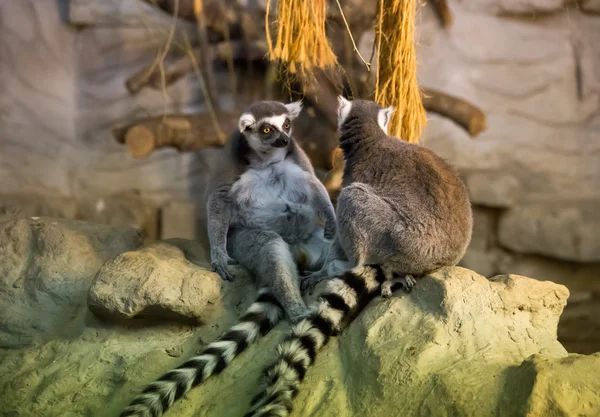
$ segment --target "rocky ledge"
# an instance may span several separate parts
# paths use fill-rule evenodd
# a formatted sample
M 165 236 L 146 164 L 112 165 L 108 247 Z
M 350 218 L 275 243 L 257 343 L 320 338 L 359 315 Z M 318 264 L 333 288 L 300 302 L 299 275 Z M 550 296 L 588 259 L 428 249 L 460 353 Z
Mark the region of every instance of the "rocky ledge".
M 194 243 L 181 240 L 163 241 L 144 247 L 136 230 L 44 218 L 16 219 L 0 216 L 0 375 L 0 416 L 116 417 L 137 391 L 220 336 L 257 294 L 248 276 L 238 268 L 234 284 L 222 283 L 194 258 Z M 297 399 L 293 417 L 348 416 L 537 416 L 541 415 L 592 416 L 600 414 L 600 354 L 586 355 L 569 354 L 557 340 L 557 325 L 570 293 L 565 286 L 515 275 L 504 275 L 487 279 L 470 270 L 454 266 L 421 279 L 410 295 L 399 291 L 390 299 L 375 299 L 340 336 L 331 341 L 309 371 Z M 243 416 L 264 366 L 271 361 L 275 347 L 290 326 L 286 321 L 233 362 L 225 372 L 188 393 L 166 416 Z

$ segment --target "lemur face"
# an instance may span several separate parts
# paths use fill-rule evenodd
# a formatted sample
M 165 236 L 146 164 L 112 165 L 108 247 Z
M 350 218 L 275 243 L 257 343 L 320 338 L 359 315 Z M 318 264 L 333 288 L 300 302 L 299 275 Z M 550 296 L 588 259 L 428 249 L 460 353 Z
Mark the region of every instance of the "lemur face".
M 290 143 L 291 127 L 292 120 L 297 117 L 302 108 L 301 102 L 295 102 L 287 104 L 266 101 L 254 104 L 240 117 L 238 125 L 240 131 L 247 139 L 249 145 L 258 153 L 269 153 L 275 150 L 287 147 Z

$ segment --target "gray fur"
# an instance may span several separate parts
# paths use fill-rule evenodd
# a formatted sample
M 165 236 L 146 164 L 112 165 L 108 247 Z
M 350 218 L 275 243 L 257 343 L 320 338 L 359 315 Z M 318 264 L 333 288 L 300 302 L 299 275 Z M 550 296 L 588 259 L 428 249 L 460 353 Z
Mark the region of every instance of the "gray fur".
M 456 265 L 463 256 L 470 241 L 472 228 L 472 212 L 467 190 L 456 171 L 447 163 L 431 151 L 417 144 L 411 144 L 386 134 L 390 108 L 383 109 L 374 102 L 358 100 L 353 101 L 341 100 L 340 109 L 347 114 L 341 125 L 340 146 L 344 152 L 345 166 L 341 192 L 338 198 L 336 214 L 338 223 L 337 244 L 352 265 L 380 264 L 398 274 L 423 275 L 445 266 Z M 308 288 L 327 276 L 324 269 L 310 276 L 303 285 Z M 386 116 L 384 126 L 380 123 L 382 114 Z
M 308 158 L 291 137 L 291 130 L 286 122 L 297 116 L 301 109 L 301 103 L 260 102 L 253 105 L 240 117 L 239 129 L 230 140 L 227 159 L 220 161 L 221 170 L 214 176 L 208 188 L 207 203 L 208 230 L 212 267 L 223 279 L 231 281 L 234 277 L 227 266 L 237 262 L 254 274 L 260 288 L 258 298 L 232 328 L 218 340 L 210 344 L 200 355 L 190 359 L 151 384 L 121 413 L 121 417 L 158 417 L 185 393 L 211 376 L 220 372 L 251 343 L 271 330 L 285 313 L 295 323 L 309 314 L 300 294 L 298 269 L 294 258 L 304 257 L 303 266 L 308 269 L 317 270 L 323 265 L 326 252 L 330 245 L 325 238 L 331 239 L 335 233 L 335 213 L 326 191 L 316 177 Z M 278 131 L 271 135 L 259 135 L 264 121 L 271 122 L 270 128 Z M 317 225 L 317 216 L 325 221 L 325 229 Z
M 462 257 L 471 239 L 472 221 L 471 207 L 466 188 L 455 171 L 434 153 L 418 145 L 409 144 L 386 134 L 392 108 L 383 109 L 373 102 L 340 100 L 338 112 L 341 135 L 340 145 L 344 153 L 345 167 L 342 188 L 337 205 L 338 236 L 322 270 L 308 277 L 303 285 L 310 287 L 327 276 L 327 268 L 338 260 L 347 259 L 354 268 L 328 281 L 324 292 L 320 294 L 313 314 L 293 328 L 291 336 L 279 346 L 277 360 L 265 371 L 266 387 L 252 401 L 250 412 L 244 417 L 285 417 L 290 414 L 295 396 L 309 366 L 313 364 L 317 353 L 330 337 L 340 331 L 360 309 L 359 300 L 366 300 L 378 291 L 385 297 L 391 296 L 393 284 L 399 283 L 409 290 L 416 283 L 412 275 L 422 275 L 444 266 L 456 265 Z
M 211 248 L 211 261 L 213 269 L 224 279 L 230 281 L 234 279 L 227 265 L 236 262 L 252 273 L 260 283 L 271 287 L 275 296 L 283 306 L 290 320 L 297 322 L 308 313 L 300 293 L 298 269 L 293 259 L 298 252 L 309 254 L 308 266 L 318 270 L 325 260 L 323 253 L 331 245 L 326 241 L 333 238 L 335 233 L 335 212 L 325 188 L 317 178 L 307 156 L 294 140 L 291 133 L 291 122 L 299 113 L 302 107 L 299 102 L 284 104 L 277 102 L 260 102 L 252 105 L 240 116 L 239 129 L 230 141 L 230 160 L 222 162 L 223 170 L 215 176 L 210 187 L 207 201 L 208 231 Z M 326 223 L 323 231 L 317 223 L 319 217 Z M 266 135 L 264 129 L 270 130 Z

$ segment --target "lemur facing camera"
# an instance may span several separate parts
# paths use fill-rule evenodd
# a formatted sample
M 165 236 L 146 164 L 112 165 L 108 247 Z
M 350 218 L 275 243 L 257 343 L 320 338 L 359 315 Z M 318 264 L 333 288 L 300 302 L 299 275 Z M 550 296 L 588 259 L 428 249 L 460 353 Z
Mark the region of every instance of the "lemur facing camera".
M 337 258 L 346 258 L 354 268 L 338 277 L 330 279 L 314 306 L 314 313 L 308 318 L 295 325 L 291 333 L 279 347 L 276 361 L 265 370 L 265 387 L 253 400 L 249 411 L 245 417 L 286 417 L 291 412 L 295 396 L 309 366 L 315 362 L 317 353 L 333 335 L 338 334 L 352 319 L 370 298 L 379 293 L 386 297 L 392 295 L 392 284 L 396 282 L 409 289 L 414 285 L 413 275 L 420 276 L 446 266 L 456 265 L 464 254 L 471 238 L 472 228 L 472 212 L 467 190 L 455 170 L 431 151 L 419 145 L 407 143 L 387 134 L 392 108 L 382 108 L 372 101 L 355 100 L 351 102 L 339 96 L 338 119 L 340 134 L 340 144 L 345 160 L 342 188 L 337 204 L 337 237 L 323 269 L 306 278 L 304 285 L 307 289 L 328 276 L 327 264 Z
M 212 375 L 219 373 L 254 340 L 270 331 L 281 319 L 285 313 L 291 322 L 296 323 L 310 315 L 301 295 L 299 273 L 295 258 L 302 256 L 304 269 L 315 271 L 322 268 L 336 230 L 334 209 L 325 188 L 316 176 L 308 157 L 291 136 L 291 122 L 302 110 L 301 101 L 286 104 L 270 101 L 253 103 L 240 117 L 237 130 L 228 143 L 228 159 L 220 162 L 220 168 L 209 184 L 207 196 L 207 216 L 212 268 L 227 282 L 235 279 L 227 265 L 237 263 L 252 273 L 259 287 L 258 297 L 232 328 L 216 341 L 209 344 L 203 352 L 170 371 L 148 386 L 123 411 L 119 416 L 158 417 L 183 395 Z M 324 222 L 324 226 L 319 225 L 318 218 Z

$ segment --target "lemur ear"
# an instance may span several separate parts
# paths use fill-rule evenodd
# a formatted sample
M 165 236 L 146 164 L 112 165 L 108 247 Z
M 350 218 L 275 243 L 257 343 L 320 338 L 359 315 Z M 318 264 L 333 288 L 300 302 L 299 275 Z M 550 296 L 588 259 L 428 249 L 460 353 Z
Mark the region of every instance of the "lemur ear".
M 352 102 L 343 97 L 343 96 L 340 95 L 337 97 L 338 101 L 338 111 L 337 109 L 338 117 L 338 126 L 341 126 L 347 118 L 349 114 L 352 107 Z
M 393 106 L 389 106 L 389 107 L 379 110 L 378 117 L 377 116 L 379 126 L 380 126 L 385 133 L 388 134 L 388 127 L 391 120 L 392 114 L 394 113 L 395 109 Z
M 243 132 L 248 128 L 253 125 L 256 121 L 253 115 L 249 113 L 245 113 L 243 114 L 242 114 L 238 122 L 238 128 L 240 132 Z
M 297 100 L 299 101 L 291 102 L 293 103 L 284 104 L 289 114 L 291 120 L 295 118 L 299 115 L 303 108 L 302 100 Z

